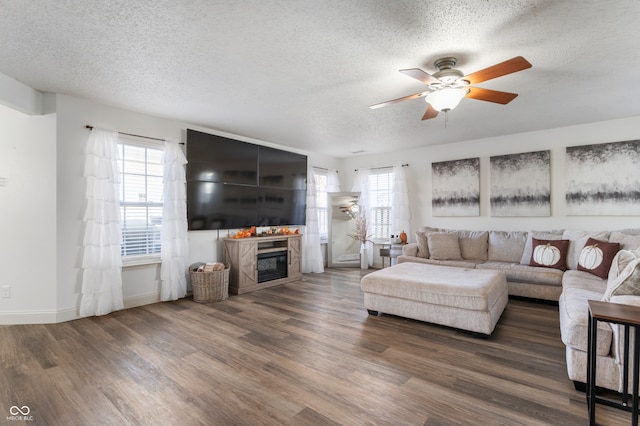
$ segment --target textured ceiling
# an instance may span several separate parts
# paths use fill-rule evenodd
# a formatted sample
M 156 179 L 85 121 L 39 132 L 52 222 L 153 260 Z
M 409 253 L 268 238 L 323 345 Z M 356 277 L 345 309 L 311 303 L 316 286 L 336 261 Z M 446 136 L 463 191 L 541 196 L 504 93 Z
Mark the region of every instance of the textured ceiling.
M 640 104 L 636 79 L 640 74 L 640 2 L 636 0 L 596 1 L 475 0 L 441 1 L 328 0 L 124 1 L 72 0 L 42 1 L 0 0 L 0 72 L 38 90 L 72 95 L 123 108 L 184 121 L 287 146 L 343 157 L 361 149 L 368 154 L 640 115 Z M 446 129 L 443 114 L 434 120 L 420 121 L 427 105 L 421 98 L 370 111 L 369 105 L 423 91 L 425 85 L 398 72 L 402 68 L 418 67 L 433 74 L 433 60 L 446 55 L 458 57 L 458 68 L 467 74 L 521 54 L 534 66 L 530 69 L 479 84 L 483 87 L 520 94 L 507 106 L 467 99 L 449 114 Z

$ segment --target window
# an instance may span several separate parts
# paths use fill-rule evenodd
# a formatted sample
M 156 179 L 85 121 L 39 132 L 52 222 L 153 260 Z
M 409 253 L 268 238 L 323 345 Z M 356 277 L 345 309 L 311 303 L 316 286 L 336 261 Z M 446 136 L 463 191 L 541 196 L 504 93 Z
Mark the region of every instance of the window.
M 372 170 L 369 176 L 369 215 L 370 219 L 369 230 L 373 238 L 383 238 L 388 239 L 390 235 L 392 190 L 393 174 L 393 168 L 380 169 Z
M 318 214 L 318 230 L 321 241 L 327 241 L 328 237 L 328 222 L 327 193 L 328 171 L 314 168 L 314 180 L 316 188 L 316 206 Z
M 121 142 L 118 146 L 120 156 L 119 160 L 120 178 L 120 207 L 122 234 L 121 253 L 122 257 L 137 256 L 147 256 L 158 257 L 161 249 L 160 233 L 162 217 L 163 175 L 162 154 L 164 150 L 146 146 L 130 144 Z

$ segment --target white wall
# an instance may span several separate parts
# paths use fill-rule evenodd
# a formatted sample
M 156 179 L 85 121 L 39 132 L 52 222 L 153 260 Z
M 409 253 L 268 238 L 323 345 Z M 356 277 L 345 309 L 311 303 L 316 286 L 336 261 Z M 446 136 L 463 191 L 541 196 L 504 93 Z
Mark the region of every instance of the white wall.
M 408 232 L 410 241 L 416 241 L 413 232 L 421 225 L 450 228 L 478 230 L 583 229 L 587 230 L 616 229 L 640 226 L 639 216 L 567 216 L 565 204 L 565 147 L 573 146 L 640 139 L 640 116 L 555 129 L 468 141 L 452 144 L 432 146 L 380 155 L 352 157 L 341 161 L 343 190 L 351 190 L 355 175 L 354 169 L 388 166 L 408 163 L 407 176 L 410 194 L 412 231 Z M 551 153 L 551 217 L 521 217 L 495 218 L 490 216 L 489 195 L 489 159 L 492 156 L 529 152 L 549 149 Z M 431 206 L 431 163 L 435 162 L 480 157 L 480 217 L 433 217 Z M 425 128 L 428 133 L 428 125 L 439 125 L 430 122 Z
M 58 258 L 57 295 L 58 321 L 70 320 L 77 317 L 81 290 L 81 264 L 84 204 L 83 155 L 89 132 L 84 125 L 164 139 L 168 138 L 185 142 L 187 128 L 228 136 L 251 142 L 287 150 L 291 149 L 272 143 L 234 136 L 186 123 L 142 114 L 98 104 L 90 101 L 57 94 L 57 111 L 58 121 L 57 144 L 58 167 L 57 184 L 59 189 L 57 203 L 58 214 L 57 229 L 58 233 L 57 246 Z M 159 264 L 123 268 L 123 292 L 126 308 L 159 301 L 160 277 Z M 223 260 L 220 239 L 229 236 L 228 231 L 197 231 L 189 233 L 189 263 L 198 261 Z M 307 155 L 310 165 L 328 168 L 337 168 L 337 160 L 320 154 L 296 151 Z
M 35 116 L 30 116 L 4 106 L 0 106 L 0 296 L 5 285 L 10 287 L 10 298 L 0 298 L 0 323 L 49 322 L 56 312 L 56 204 L 56 186 L 55 182 L 56 168 L 56 119 L 55 114 Z

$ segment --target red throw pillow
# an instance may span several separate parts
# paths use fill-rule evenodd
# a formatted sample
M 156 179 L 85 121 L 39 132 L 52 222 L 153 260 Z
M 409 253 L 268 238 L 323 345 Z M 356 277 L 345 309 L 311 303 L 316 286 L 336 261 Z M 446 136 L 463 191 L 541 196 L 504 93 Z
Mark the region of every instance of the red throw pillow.
M 535 238 L 532 238 L 532 255 L 530 265 L 533 266 L 545 267 L 558 269 L 563 271 L 567 269 L 566 260 L 570 240 L 539 240 Z
M 620 243 L 611 243 L 589 238 L 586 243 L 580 254 L 578 265 L 577 269 L 591 273 L 603 279 L 607 279 L 612 262 L 620 247 Z

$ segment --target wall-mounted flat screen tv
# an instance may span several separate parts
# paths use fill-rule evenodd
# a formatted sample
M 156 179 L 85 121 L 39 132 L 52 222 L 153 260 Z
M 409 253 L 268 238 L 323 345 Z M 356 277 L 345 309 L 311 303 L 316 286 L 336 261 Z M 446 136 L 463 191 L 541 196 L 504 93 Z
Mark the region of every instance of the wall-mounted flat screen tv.
M 186 149 L 188 162 L 186 170 L 187 180 L 187 217 L 190 230 L 234 229 L 252 226 L 298 226 L 305 225 L 306 217 L 306 190 L 307 156 L 188 129 Z

